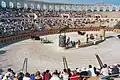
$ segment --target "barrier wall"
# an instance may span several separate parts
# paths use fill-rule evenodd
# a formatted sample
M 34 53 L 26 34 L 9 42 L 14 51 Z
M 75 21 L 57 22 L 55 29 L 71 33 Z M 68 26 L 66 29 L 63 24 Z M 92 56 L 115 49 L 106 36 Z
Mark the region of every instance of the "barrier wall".
M 53 34 L 58 34 L 58 30 L 57 29 L 55 30 L 48 30 L 39 32 L 37 31 L 38 32 L 33 32 L 21 34 L 13 36 L 2 38 L 0 38 L 0 45 L 12 43 L 17 41 L 29 38 L 32 36 L 41 36 Z M 67 29 L 67 30 L 62 32 L 62 33 L 69 32 L 83 31 L 100 31 L 100 28 L 94 27 L 95 28 L 91 27 L 93 28 L 88 27 L 90 28 L 85 27 L 87 28 L 73 28 Z M 120 32 L 120 30 L 118 29 L 106 28 L 106 31 L 119 32 Z

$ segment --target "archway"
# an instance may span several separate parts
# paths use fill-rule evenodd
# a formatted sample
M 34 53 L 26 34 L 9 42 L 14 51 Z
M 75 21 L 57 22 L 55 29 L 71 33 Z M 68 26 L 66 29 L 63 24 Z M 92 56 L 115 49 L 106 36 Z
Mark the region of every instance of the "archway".
M 2 7 L 5 8 L 6 8 L 6 2 L 4 1 L 2 1 L 1 4 Z
M 21 4 L 19 3 L 17 3 L 17 8 L 21 8 Z
M 24 4 L 24 8 L 27 9 L 28 7 L 28 6 L 25 2 Z
M 92 10 L 90 9 L 88 9 L 87 12 L 92 12 Z
M 40 10 L 40 6 L 41 5 L 37 4 L 37 9 Z
M 112 11 L 116 11 L 116 7 L 112 7 Z
M 30 7 L 32 9 L 34 9 L 34 4 L 31 4 Z
M 100 11 L 104 11 L 102 6 L 101 8 L 100 6 Z
M 108 6 L 107 8 L 106 6 L 106 11 L 110 11 Z
M 98 11 L 97 8 L 98 7 L 94 7 L 93 11 Z
M 43 9 L 46 10 L 47 10 L 47 5 L 45 4 L 43 4 Z
M 15 7 L 14 6 L 12 2 L 9 2 L 9 7 L 11 8 Z

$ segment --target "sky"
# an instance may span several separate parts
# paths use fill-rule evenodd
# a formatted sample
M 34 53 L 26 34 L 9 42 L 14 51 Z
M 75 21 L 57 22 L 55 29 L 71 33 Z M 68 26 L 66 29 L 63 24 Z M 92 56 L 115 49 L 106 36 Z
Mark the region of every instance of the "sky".
M 44 0 L 42 1 L 53 2 L 67 3 L 72 3 L 85 4 L 98 4 L 102 3 L 107 4 L 112 4 L 119 5 L 120 4 L 120 0 Z

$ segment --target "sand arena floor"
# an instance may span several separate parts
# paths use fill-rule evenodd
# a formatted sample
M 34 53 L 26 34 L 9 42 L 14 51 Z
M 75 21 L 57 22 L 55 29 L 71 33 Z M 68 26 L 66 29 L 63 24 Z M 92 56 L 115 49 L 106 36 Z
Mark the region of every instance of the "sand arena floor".
M 81 48 L 77 49 L 75 48 L 67 50 L 66 50 L 62 48 L 58 47 L 58 34 L 43 36 L 41 37 L 47 37 L 48 39 L 53 41 L 55 43 L 49 44 L 41 44 L 41 42 L 39 41 L 32 40 L 30 39 L 26 40 L 16 43 L 13 44 L 0 49 L 0 50 L 4 50 L 7 52 L 5 53 L 0 55 L 0 67 L 4 69 L 8 68 L 9 67 L 13 68 L 15 71 L 19 71 L 22 67 L 24 58 L 28 58 L 28 71 L 30 72 L 34 72 L 37 70 L 43 71 L 47 69 L 53 70 L 57 69 L 61 70 L 63 69 L 62 56 L 64 56 L 67 58 L 68 64 L 71 69 L 80 68 L 84 67 L 88 67 L 89 64 L 93 64 L 92 65 L 97 67 L 99 65 L 96 59 L 95 54 L 98 53 L 104 63 L 109 64 L 115 64 L 120 63 L 120 52 L 119 54 L 120 46 L 120 39 L 117 38 L 118 33 L 108 32 L 107 31 L 106 36 L 114 36 L 111 38 L 109 38 L 105 41 L 97 45 L 90 46 L 90 47 Z M 76 33 L 78 32 L 74 32 L 70 33 L 66 33 L 67 37 L 69 37 L 73 40 L 77 40 L 79 39 L 83 41 L 85 36 L 81 36 Z M 99 35 L 99 32 L 86 32 L 89 33 L 98 33 Z

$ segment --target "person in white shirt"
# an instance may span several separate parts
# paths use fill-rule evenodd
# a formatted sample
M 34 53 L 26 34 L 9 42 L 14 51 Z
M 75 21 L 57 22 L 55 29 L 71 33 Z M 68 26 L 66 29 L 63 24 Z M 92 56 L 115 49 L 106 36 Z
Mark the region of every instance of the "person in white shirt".
M 92 65 L 89 65 L 88 74 L 90 76 L 96 76 L 94 68 L 92 68 Z
M 107 64 L 104 64 L 103 68 L 101 70 L 100 75 L 101 73 L 100 77 L 103 79 L 107 79 L 109 76 L 109 67 L 108 69 Z
M 27 72 L 23 78 L 23 80 L 31 80 L 29 72 L 28 74 Z
M 61 75 L 62 79 L 64 80 L 68 80 L 69 79 L 69 75 L 66 69 L 64 69 L 62 74 Z
M 59 76 L 58 78 L 58 73 L 54 72 L 53 75 L 50 80 L 60 80 Z
M 105 64 L 103 68 L 101 70 L 101 74 L 105 76 L 109 76 L 109 69 L 106 64 Z

